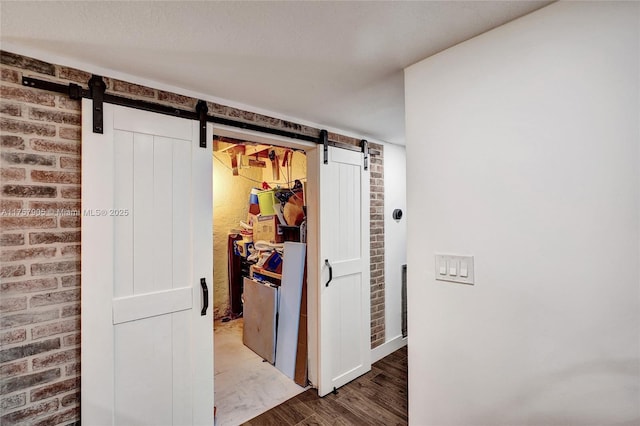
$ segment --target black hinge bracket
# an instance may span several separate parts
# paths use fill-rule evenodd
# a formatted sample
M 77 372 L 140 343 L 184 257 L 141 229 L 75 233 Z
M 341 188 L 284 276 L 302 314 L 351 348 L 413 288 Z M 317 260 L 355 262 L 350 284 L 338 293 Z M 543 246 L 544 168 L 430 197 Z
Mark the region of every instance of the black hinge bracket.
M 320 133 L 319 140 L 322 145 L 323 143 L 323 146 L 324 164 L 328 164 L 328 145 L 329 147 L 328 140 L 328 132 L 325 130 L 321 130 Z
M 106 85 L 101 76 L 96 75 L 92 75 L 88 83 L 91 97 L 93 100 L 93 132 L 96 133 L 102 134 L 104 129 L 103 124 L 103 120 L 104 108 L 103 108 L 105 89 L 106 91 Z
M 364 170 L 368 170 L 369 166 L 369 146 L 368 141 L 363 139 L 362 141 L 361 139 L 361 145 L 362 151 L 364 155 Z
M 199 146 L 202 148 L 207 148 L 207 138 L 206 131 L 207 121 L 208 107 L 206 101 L 202 100 L 199 100 L 196 106 L 196 111 L 198 114 L 199 119 L 200 137 L 200 142 Z

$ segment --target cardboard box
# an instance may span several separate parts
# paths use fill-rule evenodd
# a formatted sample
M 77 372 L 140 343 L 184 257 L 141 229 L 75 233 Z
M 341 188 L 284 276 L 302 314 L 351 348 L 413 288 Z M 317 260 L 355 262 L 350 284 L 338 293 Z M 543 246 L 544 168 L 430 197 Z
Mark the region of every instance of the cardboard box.
M 276 215 L 271 215 L 269 216 L 257 216 L 253 222 L 253 241 L 255 242 L 263 240 L 274 243 L 278 243 L 283 242 L 283 235 L 279 225 L 279 221 Z
M 257 217 L 260 215 L 249 213 L 248 214 L 246 223 L 251 226 L 255 225 L 253 224 L 257 221 Z

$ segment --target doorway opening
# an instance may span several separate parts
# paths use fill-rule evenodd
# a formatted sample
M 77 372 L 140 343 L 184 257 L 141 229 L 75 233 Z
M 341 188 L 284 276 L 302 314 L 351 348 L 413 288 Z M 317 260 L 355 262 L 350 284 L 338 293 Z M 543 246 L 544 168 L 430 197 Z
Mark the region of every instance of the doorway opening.
M 213 240 L 214 384 L 217 425 L 239 424 L 260 414 L 304 391 L 309 383 L 308 369 L 309 337 L 307 330 L 307 259 L 315 250 L 307 253 L 308 242 L 314 242 L 313 231 L 308 233 L 310 217 L 307 154 L 305 150 L 314 148 L 234 131 L 215 129 L 213 140 Z

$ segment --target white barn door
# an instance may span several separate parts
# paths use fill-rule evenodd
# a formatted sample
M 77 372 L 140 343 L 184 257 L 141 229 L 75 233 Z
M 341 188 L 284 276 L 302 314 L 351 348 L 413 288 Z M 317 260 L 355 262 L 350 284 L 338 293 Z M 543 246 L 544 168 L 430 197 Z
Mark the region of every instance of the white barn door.
M 82 159 L 82 280 L 81 413 L 83 425 L 213 425 L 213 329 L 211 307 L 203 314 L 204 305 L 212 306 L 212 194 L 211 151 L 198 146 L 198 122 L 108 104 L 104 104 L 104 134 L 92 133 L 92 101 L 83 100 Z
M 363 153 L 329 147 L 329 164 L 320 164 L 320 278 L 319 286 L 320 296 L 319 319 L 319 373 L 318 394 L 323 396 L 365 373 L 371 369 L 370 351 L 370 321 L 369 196 L 369 172 L 364 170 Z

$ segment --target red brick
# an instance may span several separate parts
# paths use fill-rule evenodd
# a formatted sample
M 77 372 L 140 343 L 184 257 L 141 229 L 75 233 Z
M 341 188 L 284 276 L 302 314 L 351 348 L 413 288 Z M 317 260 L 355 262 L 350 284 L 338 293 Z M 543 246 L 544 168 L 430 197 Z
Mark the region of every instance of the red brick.
M 64 306 L 61 311 L 61 317 L 66 317 L 79 316 L 81 307 L 80 308 L 80 303 L 76 303 L 76 304 Z M 78 325 L 77 329 L 79 329 L 79 322 Z
M 0 366 L 0 377 L 3 378 L 11 377 L 22 374 L 27 373 L 28 367 L 27 360 L 23 360 L 13 363 L 6 363 Z
M 61 279 L 62 283 L 62 287 L 80 287 L 81 277 L 80 275 L 71 275 L 69 276 L 63 276 Z
M 61 424 L 75 419 L 79 419 L 80 415 L 80 411 L 79 407 L 74 407 L 74 408 L 64 411 L 59 412 L 53 416 L 47 417 L 40 420 L 33 424 L 32 426 L 48 426 Z M 74 422 L 66 425 L 69 426 L 74 426 Z M 79 426 L 79 420 L 75 425 Z
M 23 406 L 26 404 L 26 394 L 24 391 L 23 393 L 10 396 L 2 399 L 0 403 L 0 412 L 7 412 L 15 408 Z
M 285 129 L 300 132 L 302 131 L 304 126 L 300 124 L 284 120 L 281 120 L 279 126 Z M 230 110 L 230 112 L 231 117 L 234 113 L 235 108 Z M 314 128 L 314 134 L 315 134 L 319 133 Z
M 158 93 L 158 100 L 163 101 L 176 105 L 180 105 L 185 106 L 191 109 L 195 108 L 197 101 L 197 99 L 177 94 L 163 91 L 159 90 Z
M 9 315 L 4 316 L 0 318 L 0 328 L 3 329 L 11 328 L 26 325 L 49 321 L 59 318 L 59 311 L 57 308 L 52 310 L 37 312 L 32 312 Z
M 55 66 L 49 63 L 32 58 L 4 51 L 0 51 L 0 63 L 5 65 L 37 72 L 43 74 L 54 76 L 55 74 Z
M 5 247 L 11 247 L 20 246 L 24 245 L 24 234 L 0 234 L 0 246 Z
M 61 172 L 53 171 L 31 170 L 31 179 L 33 182 L 52 183 L 72 184 L 76 184 L 80 183 L 80 174 L 76 172 Z
M 382 276 L 383 272 L 384 271 L 378 270 L 371 272 L 370 276 L 372 277 L 370 278 L 376 278 L 374 277 Z
M 80 345 L 81 341 L 81 333 L 78 333 L 69 335 L 63 337 L 63 346 L 75 346 Z
M 80 299 L 80 293 L 79 289 L 71 289 L 73 290 L 68 290 L 37 295 L 31 297 L 30 304 L 31 307 L 35 307 L 51 305 L 55 305 L 68 302 L 77 301 Z M 77 263 L 75 262 L 68 262 L 71 263 Z
M 38 244 L 66 243 L 73 242 L 80 242 L 80 231 L 73 231 L 69 232 L 45 232 L 29 233 L 29 244 L 33 245 Z
M 7 81 L 7 82 L 20 84 L 21 80 L 21 73 L 17 71 L 5 68 L 1 69 L 0 79 L 3 81 Z
M 370 248 L 373 249 L 380 248 L 384 248 L 384 242 L 380 241 L 381 242 L 371 242 L 370 244 Z
M 60 348 L 60 338 L 56 338 L 40 342 L 27 344 L 22 346 L 6 349 L 0 351 L 0 362 L 7 362 L 29 357 L 35 355 L 55 350 Z
M 80 228 L 81 224 L 81 220 L 80 216 L 65 216 L 60 218 L 60 227 L 63 228 Z
M 57 141 L 45 139 L 31 139 L 30 144 L 31 148 L 36 151 L 47 152 L 51 152 L 69 154 L 80 154 L 81 150 L 81 146 L 79 142 L 71 142 Z
M 3 162 L 10 164 L 38 165 L 41 166 L 56 166 L 56 160 L 54 156 L 46 156 L 34 154 L 26 153 L 21 153 L 3 152 L 1 156 Z
M 64 408 L 65 407 L 72 405 L 79 405 L 80 401 L 80 394 L 79 392 L 75 392 L 72 394 L 67 395 L 62 398 L 61 399 L 61 404 Z
M 13 330 L 5 332 L 0 335 L 0 346 L 4 346 L 10 344 L 22 342 L 26 339 L 26 329 L 19 329 L 17 330 Z
M 267 127 L 276 128 L 280 126 L 280 120 L 276 118 L 270 117 L 263 115 L 259 114 L 255 114 L 255 121 L 257 124 L 261 124 L 267 126 Z
M 2 185 L 2 193 L 4 196 L 15 197 L 28 198 L 32 197 L 45 198 L 55 198 L 57 195 L 57 190 L 55 187 L 47 186 L 25 185 Z
M 17 297 L 13 298 L 3 297 L 0 300 L 0 312 L 4 313 L 18 311 L 27 309 L 27 302 L 26 297 Z
M 26 177 L 26 173 L 25 169 L 21 168 L 1 168 L 0 173 L 1 178 L 3 182 L 12 181 L 24 181 Z
M 0 217 L 0 225 L 4 231 L 9 230 L 36 228 L 42 229 L 55 228 L 56 226 L 56 219 L 53 217 L 45 217 L 41 216 L 31 217 Z
M 5 278 L 22 276 L 26 274 L 26 269 L 24 265 L 9 265 L 0 267 L 0 277 Z
M 71 246 L 66 246 L 61 249 L 61 255 L 64 256 L 75 256 L 79 257 L 81 253 L 81 246 L 79 245 L 69 245 Z
M 25 424 L 33 425 L 32 420 L 42 415 L 57 411 L 59 406 L 58 398 L 53 400 L 34 405 L 22 410 L 11 412 L 0 417 L 0 424 L 8 426 L 10 425 Z
M 33 104 L 48 106 L 55 106 L 55 95 L 47 92 L 36 91 L 36 90 L 26 88 L 6 86 L 0 86 L 0 97 L 4 99 L 12 99 Z
M 77 128 L 61 127 L 59 133 L 60 138 L 69 140 L 73 140 L 80 141 L 81 137 L 81 129 Z
M 155 90 L 151 88 L 143 86 L 125 82 L 118 80 L 114 80 L 113 85 L 115 91 L 118 92 L 128 93 L 137 97 L 142 97 L 155 98 Z
M 80 169 L 81 167 L 81 159 L 78 157 L 60 157 L 60 167 L 64 169 Z
M 4 114 L 16 117 L 20 117 L 22 114 L 22 110 L 21 105 L 4 102 L 0 102 L 0 114 Z
M 28 248 L 30 249 L 7 250 L 2 251 L 0 255 L 0 261 L 5 262 L 17 261 L 22 260 L 28 259 L 51 258 L 56 255 L 56 248 Z
M 229 108 L 228 111 L 228 116 L 231 117 L 235 118 L 239 118 L 245 121 L 249 121 L 251 122 L 255 121 L 255 113 L 248 111 L 241 110 L 234 108 Z M 281 123 L 285 123 L 282 120 Z
M 81 365 L 78 361 L 78 363 L 75 363 L 65 366 L 65 375 L 68 376 L 75 376 L 80 374 L 81 372 Z
M 46 278 L 42 279 L 37 279 L 25 281 L 11 282 L 2 282 L 0 285 L 0 291 L 4 294 L 37 292 L 45 290 L 51 290 L 58 287 L 58 282 L 56 278 Z
M 78 100 L 71 99 L 69 98 L 65 95 L 59 95 L 57 99 L 59 108 L 64 109 L 78 111 L 81 109 L 81 102 Z
M 41 387 L 37 388 L 31 390 L 30 395 L 30 401 L 33 402 L 49 398 L 53 396 L 68 392 L 79 388 L 80 384 L 79 378 L 73 378 Z
M 60 212 L 60 211 L 64 212 L 69 211 L 78 212 L 78 216 L 80 213 L 80 209 L 81 205 L 79 201 L 29 201 L 29 207 L 30 209 L 47 211 L 48 213 L 55 214 Z
M 70 199 L 80 199 L 81 197 L 81 188 L 78 186 L 74 187 L 63 187 L 61 190 L 61 194 L 63 198 Z
M 0 199 L 0 210 L 4 210 L 5 212 L 1 214 L 4 215 L 10 215 L 11 213 L 12 212 L 7 212 L 7 210 L 21 210 L 23 205 L 22 201 L 20 200 L 16 200 Z
M 54 110 L 42 109 L 44 108 L 31 107 L 29 113 L 29 118 L 33 120 L 41 121 L 52 122 L 63 124 L 74 125 L 81 125 L 80 113 L 73 113 Z
M 8 148 L 24 150 L 25 147 L 24 140 L 22 137 L 10 135 L 1 135 L 0 138 L 1 148 Z
M 6 118 L 0 118 L 0 130 L 13 133 L 32 134 L 36 134 L 42 136 L 55 136 L 56 132 L 55 125 L 35 123 Z
M 207 106 L 210 114 L 225 115 L 227 115 L 227 111 L 229 107 L 219 104 L 212 102 L 207 102 Z
M 79 361 L 80 357 L 80 348 L 72 349 L 48 355 L 41 357 L 37 357 L 33 359 L 32 364 L 33 370 L 36 371 L 47 367 L 56 366 L 70 362 L 75 362 Z
M 61 66 L 58 66 L 58 76 L 61 78 L 78 83 L 87 84 L 90 78 L 91 78 L 91 74 L 87 72 L 73 68 Z
M 34 326 L 31 331 L 32 340 L 36 340 L 41 338 L 69 332 L 78 331 L 80 327 L 79 321 L 75 319 L 52 323 L 39 326 Z M 64 317 L 64 311 L 63 314 Z

